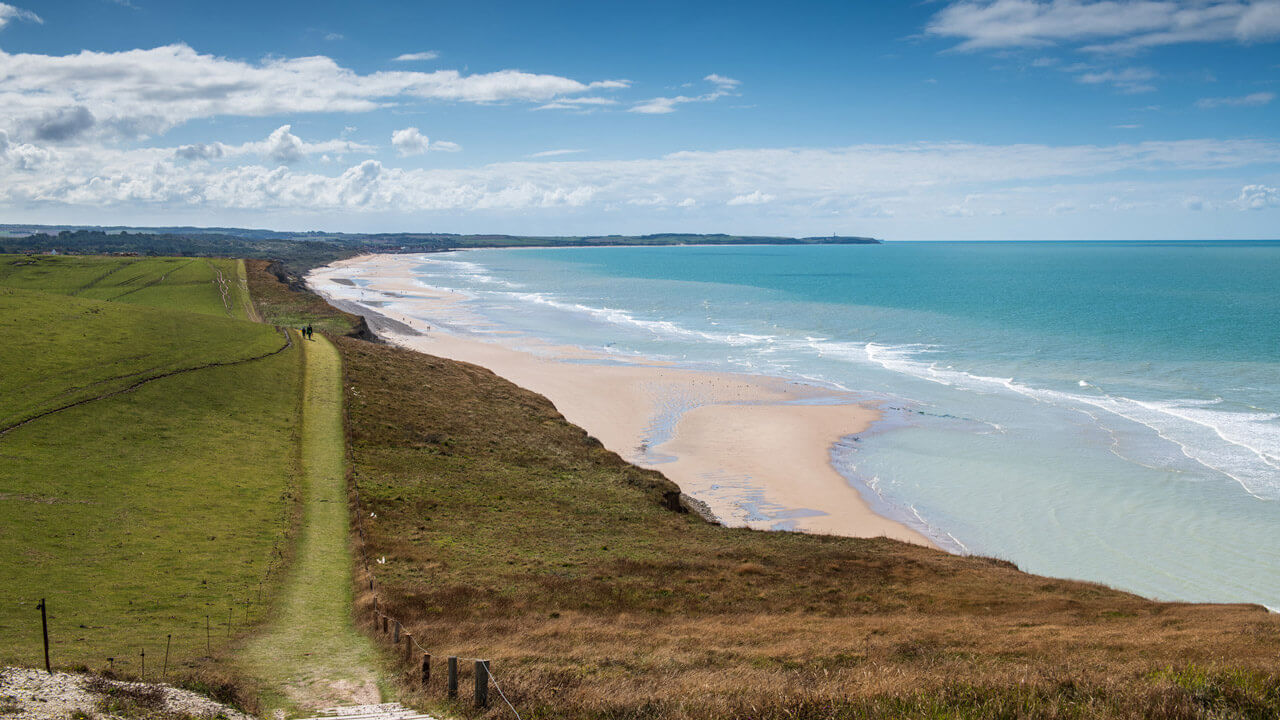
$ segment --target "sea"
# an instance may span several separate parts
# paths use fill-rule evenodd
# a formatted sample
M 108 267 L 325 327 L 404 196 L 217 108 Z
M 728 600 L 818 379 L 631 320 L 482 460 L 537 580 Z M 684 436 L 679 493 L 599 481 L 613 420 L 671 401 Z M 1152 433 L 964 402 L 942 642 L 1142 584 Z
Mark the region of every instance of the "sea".
M 856 391 L 884 412 L 870 432 L 832 447 L 832 465 L 880 512 L 918 529 L 946 550 L 1003 558 L 1032 573 L 1093 581 L 1164 600 L 1258 603 L 1280 609 L 1280 241 L 1173 242 L 890 242 L 879 245 L 728 246 L 490 249 L 423 255 L 413 273 L 425 285 L 461 293 L 474 324 L 453 331 L 515 335 L 589 348 L 619 363 L 656 358 L 697 368 L 776 376 L 821 387 Z

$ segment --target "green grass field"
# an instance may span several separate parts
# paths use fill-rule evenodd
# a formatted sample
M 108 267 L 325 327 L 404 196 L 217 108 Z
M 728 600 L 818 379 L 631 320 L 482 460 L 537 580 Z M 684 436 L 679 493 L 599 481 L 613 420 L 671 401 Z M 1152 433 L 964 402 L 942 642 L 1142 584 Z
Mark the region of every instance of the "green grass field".
M 0 256 L 0 286 L 114 301 L 244 319 L 250 317 L 247 305 L 247 291 L 235 289 L 243 272 L 243 261 L 233 259 L 73 256 Z
M 220 649 L 250 618 L 261 616 L 275 581 L 267 576 L 278 562 L 294 512 L 298 476 L 302 354 L 272 327 L 253 322 L 241 264 L 234 260 L 0 256 L 0 565 L 0 664 L 42 665 L 39 599 L 48 598 L 52 663 L 106 668 L 111 657 L 118 672 L 138 674 L 144 650 L 148 678 L 161 671 L 167 636 L 172 635 L 170 673 Z

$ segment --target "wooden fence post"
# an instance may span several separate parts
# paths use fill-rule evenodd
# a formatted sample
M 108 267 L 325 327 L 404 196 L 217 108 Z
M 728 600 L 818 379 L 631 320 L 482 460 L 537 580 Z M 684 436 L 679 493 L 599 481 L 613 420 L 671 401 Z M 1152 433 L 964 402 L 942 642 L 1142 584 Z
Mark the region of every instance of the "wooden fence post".
M 447 662 L 447 697 L 456 699 L 458 691 L 458 658 L 455 656 L 449 656 Z
M 140 652 L 141 662 L 141 669 L 140 674 L 141 678 L 145 679 L 145 649 Z
M 421 674 L 421 684 L 424 689 L 428 686 L 430 679 L 430 667 L 431 655 L 428 653 L 423 653 L 422 657 Z
M 406 632 L 404 636 L 405 640 L 405 659 L 407 663 L 412 663 L 412 648 L 413 650 L 412 634 Z
M 172 634 L 167 635 L 165 656 L 164 657 L 164 662 L 162 670 L 162 677 L 167 676 L 167 665 L 169 657 L 171 644 L 171 640 Z
M 401 631 L 402 627 L 400 622 L 396 620 L 393 635 L 393 643 L 399 643 L 400 639 Z
M 487 660 L 476 660 L 474 664 L 475 671 L 474 703 L 476 708 L 482 708 L 487 707 L 488 701 L 489 665 Z
M 382 616 L 382 630 L 385 635 L 388 631 L 388 620 L 386 616 Z
M 42 598 L 38 607 L 41 612 L 43 640 L 44 656 L 47 673 L 52 674 L 49 652 L 49 646 L 47 622 L 47 607 L 46 600 Z

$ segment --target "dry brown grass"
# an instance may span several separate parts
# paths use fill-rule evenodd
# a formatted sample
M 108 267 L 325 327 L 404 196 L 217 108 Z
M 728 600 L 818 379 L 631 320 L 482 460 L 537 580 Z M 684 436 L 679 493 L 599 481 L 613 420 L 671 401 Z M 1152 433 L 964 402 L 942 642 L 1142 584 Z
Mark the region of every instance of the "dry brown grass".
M 615 718 L 826 717 L 1273 717 L 1280 713 L 1280 622 L 1260 607 L 1157 603 L 1098 585 L 1028 575 L 1004 561 L 958 556 L 883 539 L 865 540 L 720 528 L 669 509 L 673 487 L 661 475 L 630 466 L 559 416 L 549 402 L 474 366 L 339 338 L 346 365 L 349 442 L 367 528 L 365 552 L 388 563 L 370 565 L 382 604 L 437 656 L 487 657 L 511 700 L 534 717 Z M 365 580 L 357 611 L 369 628 L 372 598 Z M 439 698 L 443 685 L 436 685 L 425 696 Z
M 318 296 L 308 291 L 292 289 L 280 281 L 274 271 L 285 272 L 279 264 L 263 260 L 245 260 L 247 278 L 254 305 L 265 322 L 292 327 L 302 327 L 310 323 L 316 330 L 336 334 L 360 334 L 365 328 L 363 318 L 334 308 Z

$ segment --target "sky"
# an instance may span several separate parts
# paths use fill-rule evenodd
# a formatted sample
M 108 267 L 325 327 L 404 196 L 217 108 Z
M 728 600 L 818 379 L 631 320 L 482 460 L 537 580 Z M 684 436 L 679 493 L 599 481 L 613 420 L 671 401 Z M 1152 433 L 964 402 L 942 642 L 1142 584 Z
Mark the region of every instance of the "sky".
M 169 0 L 13 0 L 0 6 L 0 223 L 221 226 L 359 232 L 445 232 L 553 235 L 706 232 L 783 235 L 869 235 L 890 240 L 1011 239 L 1191 239 L 1280 238 L 1280 0 L 981 0 L 905 2 L 436 2 L 204 2 Z

